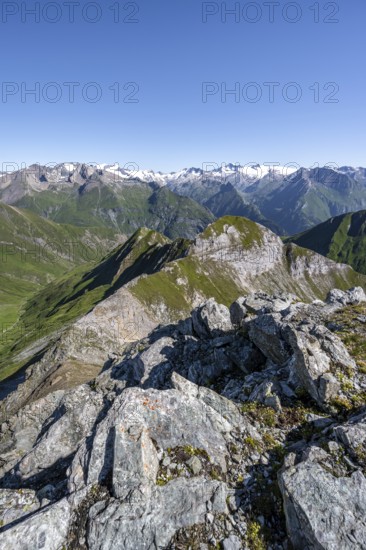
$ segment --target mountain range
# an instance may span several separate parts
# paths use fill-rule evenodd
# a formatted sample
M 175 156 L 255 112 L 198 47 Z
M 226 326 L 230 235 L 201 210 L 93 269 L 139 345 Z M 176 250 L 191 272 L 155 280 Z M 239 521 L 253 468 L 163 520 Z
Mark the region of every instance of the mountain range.
M 2 258 L 0 269 L 1 286 L 2 358 L 7 374 L 25 363 L 13 357 L 28 343 L 37 339 L 34 333 L 46 335 L 59 330 L 94 308 L 98 303 L 122 288 L 128 289 L 129 299 L 138 300 L 137 310 L 146 311 L 145 317 L 153 323 L 177 320 L 177 312 L 186 314 L 203 299 L 213 297 L 226 305 L 240 293 L 261 289 L 272 293 L 276 289 L 291 292 L 304 299 L 323 297 L 332 286 L 343 288 L 352 285 L 359 275 L 350 275 L 343 265 L 338 268 L 311 254 L 312 250 L 337 262 L 350 265 L 358 272 L 365 273 L 364 212 L 341 215 L 314 227 L 314 222 L 328 215 L 330 211 L 350 208 L 366 200 L 366 170 L 361 168 L 293 170 L 255 165 L 248 167 L 229 165 L 208 171 L 192 168 L 169 174 L 122 169 L 115 165 L 92 166 L 79 163 L 64 163 L 54 167 L 34 165 L 0 178 L 0 218 Z M 276 235 L 309 224 L 312 229 L 285 239 L 284 247 Z M 197 242 L 206 250 L 205 237 L 211 232 L 211 253 L 203 256 L 192 243 Z M 243 255 L 241 234 L 252 234 L 257 238 L 247 237 L 251 253 L 237 258 L 238 250 Z M 222 234 L 222 221 L 228 213 L 234 217 L 228 237 Z M 268 245 L 261 248 L 262 232 Z M 223 253 L 221 265 L 216 256 Z M 298 244 L 303 248 L 292 247 L 291 242 Z
M 153 182 L 146 182 L 133 178 L 116 178 L 115 174 L 106 169 L 102 170 L 81 164 L 75 165 L 63 164 L 54 169 L 37 166 L 32 166 L 10 175 L 3 176 L 0 180 L 0 200 L 6 203 L 30 210 L 41 216 L 59 223 L 66 223 L 84 227 L 106 227 L 120 233 L 130 235 L 141 226 L 146 226 L 164 233 L 173 238 L 180 236 L 192 237 L 214 219 L 212 213 L 191 199 L 175 194 L 167 187 L 162 187 Z
M 90 225 L 111 227 L 130 235 L 139 227 L 146 226 L 164 233 L 171 238 L 182 236 L 190 238 L 202 229 L 216 217 L 224 215 L 242 215 L 262 224 L 283 235 L 290 235 L 304 231 L 332 217 L 366 208 L 366 169 L 347 167 L 293 168 L 289 167 L 252 165 L 244 166 L 230 164 L 210 169 L 188 168 L 175 173 L 165 173 L 135 169 L 121 168 L 117 165 L 88 165 L 80 163 L 63 163 L 53 167 L 35 165 L 10 173 L 2 174 L 0 178 L 0 200 L 8 204 L 26 208 L 55 221 L 85 226 Z

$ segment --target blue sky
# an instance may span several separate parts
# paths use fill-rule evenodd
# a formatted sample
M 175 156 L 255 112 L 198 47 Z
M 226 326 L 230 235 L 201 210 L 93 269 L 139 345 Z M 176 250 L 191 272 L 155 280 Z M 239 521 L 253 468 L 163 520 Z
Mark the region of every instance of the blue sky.
M 331 2 L 278 2 L 271 23 L 270 8 L 263 2 L 203 2 L 192 0 L 119 2 L 103 0 L 97 13 L 93 2 L 74 3 L 74 22 L 70 22 L 70 8 L 58 1 L 59 10 L 49 2 L 41 2 L 40 22 L 21 10 L 25 2 L 3 2 L 0 26 L 2 99 L 0 109 L 2 142 L 0 162 L 56 162 L 67 161 L 136 163 L 140 168 L 166 171 L 211 162 L 220 163 L 274 162 L 307 165 L 333 163 L 365 166 L 365 73 L 364 69 L 366 2 L 362 0 Z M 69 102 L 69 89 L 64 82 L 76 82 L 74 103 Z M 35 88 L 38 82 L 40 92 L 37 103 L 34 95 L 24 95 L 27 89 Z M 238 5 L 241 13 L 225 16 L 225 3 L 228 10 Z M 269 82 L 275 83 L 273 102 L 269 101 Z M 120 91 L 119 103 L 110 87 L 116 83 Z M 98 89 L 103 95 L 98 102 L 86 101 L 91 100 Z M 287 92 L 289 100 L 301 93 L 301 99 L 295 103 L 284 99 Z M 202 91 L 206 89 L 213 91 L 203 102 Z M 123 102 L 129 97 L 139 101 L 131 103 Z M 28 10 L 37 3 L 27 0 Z M 224 93 L 235 88 L 239 95 Z M 51 102 L 57 92 L 61 100 Z M 254 93 L 262 98 L 253 103 Z M 84 88 L 91 81 L 98 85 Z M 115 22 L 118 7 L 120 21 Z M 123 85 L 134 82 L 124 91 Z M 55 81 L 56 87 L 46 85 Z

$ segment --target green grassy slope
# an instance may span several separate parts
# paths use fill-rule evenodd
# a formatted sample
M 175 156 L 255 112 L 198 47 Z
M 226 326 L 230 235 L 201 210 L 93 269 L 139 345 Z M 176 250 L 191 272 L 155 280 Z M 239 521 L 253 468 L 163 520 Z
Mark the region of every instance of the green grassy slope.
M 96 230 L 91 228 L 87 230 L 81 228 L 58 224 L 44 219 L 29 211 L 10 206 L 0 203 L 0 322 L 3 328 L 15 322 L 18 316 L 20 308 L 25 301 L 42 287 L 77 265 L 100 259 L 105 253 L 116 241 L 116 236 L 113 231 L 106 229 Z
M 112 228 L 128 235 L 132 234 L 140 227 L 146 227 L 159 231 L 172 238 L 185 237 L 191 238 L 215 219 L 211 212 L 191 199 L 178 196 L 167 188 L 157 188 L 153 185 L 137 182 L 112 187 L 97 181 L 83 187 L 77 186 L 65 188 L 56 188 L 25 196 L 15 204 L 31 210 L 40 215 L 61 223 L 67 223 L 83 227 L 93 226 L 97 227 Z
M 79 266 L 56 280 L 29 299 L 18 322 L 6 332 L 6 337 L 0 345 L 0 374 L 8 370 L 7 366 L 13 355 L 34 341 L 58 330 L 87 313 L 99 302 L 139 275 L 152 273 L 166 263 L 183 256 L 190 241 L 178 239 L 172 243 L 167 237 L 146 228 L 141 228 L 124 244 L 119 246 L 106 256 L 100 262 Z
M 366 211 L 363 210 L 358 212 L 346 214 L 332 218 L 323 223 L 318 225 L 307 231 L 286 239 L 287 242 L 292 242 L 315 251 L 337 262 L 350 264 L 357 271 L 366 275 Z

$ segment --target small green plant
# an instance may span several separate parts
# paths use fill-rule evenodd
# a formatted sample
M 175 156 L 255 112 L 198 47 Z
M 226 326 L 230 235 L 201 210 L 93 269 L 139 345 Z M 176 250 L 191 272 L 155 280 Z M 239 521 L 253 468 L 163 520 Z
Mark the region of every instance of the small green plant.
M 208 455 L 206 451 L 203 449 L 193 447 L 193 446 L 188 445 L 183 447 L 183 451 L 187 454 L 191 456 L 203 457 L 207 459 L 208 460 L 210 460 Z
M 366 403 L 366 392 L 362 392 L 352 396 L 350 399 L 354 408 L 358 408 L 364 406 Z
M 97 385 L 96 380 L 92 380 L 89 384 L 89 385 L 91 389 L 91 390 L 95 392 L 97 389 Z
M 33 507 L 29 504 L 25 504 L 22 509 L 24 511 L 22 512 L 27 512 L 31 510 L 32 508 Z
M 265 425 L 269 427 L 275 427 L 277 418 L 276 412 L 272 408 L 264 406 L 260 404 L 255 402 L 246 403 L 241 406 L 241 410 L 242 414 L 247 414 L 254 420 L 256 420 Z
M 366 361 L 359 359 L 357 364 L 359 372 L 363 374 L 366 374 Z
M 159 486 L 164 486 L 170 481 L 173 479 L 173 476 L 163 476 L 165 477 L 161 477 L 157 478 L 156 483 Z
M 353 384 L 351 380 L 343 373 L 337 371 L 336 376 L 339 381 L 340 382 L 342 391 L 346 393 L 352 390 L 353 388 Z
M 353 406 L 351 401 L 345 397 L 341 397 L 337 396 L 332 400 L 331 405 L 336 409 L 338 413 L 343 414 L 341 413 L 346 413 L 352 410 Z
M 354 447 L 354 452 L 356 456 L 358 461 L 364 464 L 366 464 L 366 450 L 364 445 L 360 444 L 355 448 Z
M 230 452 L 233 454 L 238 454 L 239 452 L 239 448 L 234 443 L 230 443 L 229 446 Z
M 214 466 L 213 465 L 210 469 L 209 474 L 212 479 L 219 481 L 221 481 L 222 477 L 220 472 L 218 468 Z
M 306 399 L 308 396 L 308 392 L 302 387 L 297 387 L 295 391 L 296 396 L 301 400 Z
M 275 448 L 277 445 L 277 443 L 274 437 L 269 433 L 264 433 L 262 438 L 265 446 L 266 450 L 269 450 Z
M 256 451 L 260 451 L 262 450 L 262 446 L 260 442 L 252 437 L 251 436 L 247 436 L 249 437 L 244 438 L 244 443 L 249 446 L 254 450 Z
M 255 521 L 251 521 L 248 525 L 247 534 L 247 542 L 250 550 L 266 550 L 266 549 L 261 533 L 261 527 L 259 523 Z

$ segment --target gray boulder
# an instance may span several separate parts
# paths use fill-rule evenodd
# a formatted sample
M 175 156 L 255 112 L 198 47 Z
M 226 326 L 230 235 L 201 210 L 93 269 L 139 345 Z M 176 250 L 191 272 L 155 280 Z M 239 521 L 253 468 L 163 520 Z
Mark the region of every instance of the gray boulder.
M 290 365 L 303 386 L 320 406 L 330 402 L 340 392 L 340 384 L 333 374 L 337 369 L 342 373 L 347 369 L 355 370 L 356 365 L 340 339 L 323 326 L 319 325 L 301 323 L 297 325 L 287 324 L 283 330 L 283 334 L 293 352 Z
M 337 440 L 354 452 L 366 454 L 366 413 L 364 412 L 361 414 L 352 418 L 346 423 L 338 426 L 334 428 L 334 434 Z
M 249 331 L 250 340 L 258 347 L 264 356 L 279 365 L 283 365 L 290 357 L 289 349 L 285 341 L 282 336 L 282 329 L 283 327 L 280 314 L 263 314 L 248 322 L 247 324 Z
M 239 538 L 235 535 L 231 535 L 222 542 L 222 546 L 223 550 L 241 550 L 242 546 L 242 544 Z
M 336 477 L 317 463 L 309 459 L 299 464 L 291 466 L 280 473 L 279 480 L 284 502 L 284 506 L 288 533 L 295 550 L 307 549 L 312 550 L 352 550 L 366 548 L 366 479 L 359 470 L 349 477 Z
M 134 484 L 138 482 L 154 483 L 157 471 L 157 448 L 164 449 L 187 445 L 206 451 L 212 462 L 220 466 L 222 471 L 226 471 L 226 443 L 224 435 L 231 431 L 232 426 L 225 417 L 203 401 L 190 394 L 186 395 L 176 390 L 159 391 L 151 389 L 128 388 L 115 401 L 107 416 L 98 426 L 91 448 L 86 440 L 79 448 L 69 472 L 69 487 L 70 493 L 81 489 L 86 485 L 92 485 L 112 475 L 115 497 L 129 490 L 131 479 Z
M 255 314 L 259 315 L 269 313 L 276 313 L 281 312 L 287 309 L 293 302 L 296 298 L 296 296 L 291 294 L 281 293 L 274 295 L 269 295 L 265 293 L 259 292 L 251 294 L 245 298 L 243 303 L 249 313 Z
M 257 402 L 262 404 L 265 406 L 273 408 L 276 412 L 281 412 L 282 409 L 280 400 L 278 396 L 279 390 L 276 384 L 270 381 L 265 381 L 258 385 L 249 396 L 249 402 Z
M 56 391 L 21 408 L 18 413 L 12 416 L 2 425 L 0 443 L 0 452 L 4 465 L 0 469 L 0 475 L 13 468 L 18 461 L 20 456 L 23 456 L 33 448 L 45 424 L 52 418 L 60 403 L 64 395 L 65 391 Z
M 39 509 L 41 507 L 35 491 L 28 489 L 24 489 L 21 491 L 6 489 L 0 489 L 0 525 L 4 526 L 13 522 Z M 0 544 L 1 542 L 1 534 L 0 536 Z
M 347 291 L 343 291 L 338 289 L 334 289 L 329 292 L 325 301 L 329 304 L 339 304 L 343 306 L 352 305 L 357 305 L 366 302 L 366 295 L 362 287 L 356 287 Z
M 174 346 L 174 340 L 169 337 L 162 337 L 150 345 L 131 362 L 132 372 L 130 377 L 135 383 L 139 383 L 143 386 L 148 387 L 155 387 L 162 383 L 166 374 L 171 368 L 171 366 L 168 360 Z
M 207 407 L 214 410 L 218 415 L 235 427 L 240 426 L 242 422 L 242 417 L 234 403 L 230 400 L 218 394 L 214 391 L 206 387 L 194 384 L 176 373 L 173 373 L 172 378 L 172 384 L 174 388 L 180 391 L 184 395 L 203 401 Z M 225 431 L 227 425 L 225 423 Z
M 19 478 L 23 480 L 39 474 L 45 471 L 59 460 L 69 457 L 72 453 L 76 451 L 78 444 L 88 433 L 92 427 L 99 412 L 102 407 L 103 400 L 101 395 L 92 391 L 89 386 L 83 385 L 76 389 L 66 393 L 60 403 L 58 413 L 59 417 L 56 422 L 51 423 L 43 435 L 39 438 L 34 446 L 20 461 L 16 467 L 16 473 Z
M 200 307 L 192 311 L 192 316 L 193 328 L 197 335 L 201 338 L 220 336 L 224 332 L 231 331 L 233 327 L 231 322 L 229 309 L 225 306 L 217 303 L 215 299 L 211 298 Z
M 132 550 L 148 548 L 165 548 L 177 530 L 186 527 L 205 522 L 207 513 L 227 513 L 226 501 L 227 495 L 225 484 L 215 481 L 208 481 L 203 478 L 197 477 L 189 480 L 182 478 L 175 479 L 166 486 L 141 489 L 136 488 L 136 495 L 132 492 L 129 499 L 122 501 L 113 501 L 101 511 L 99 504 L 90 510 L 89 519 L 89 528 L 87 536 L 88 546 L 91 550 Z
M 58 550 L 62 549 L 65 545 L 71 521 L 72 511 L 67 499 L 63 499 L 53 505 L 40 510 L 34 514 L 28 516 L 23 521 L 3 532 L 0 536 L 0 547 L 5 550 L 33 550 L 37 549 Z
M 230 313 L 231 322 L 234 326 L 239 327 L 241 326 L 243 321 L 247 315 L 247 309 L 244 304 L 245 300 L 245 298 L 244 297 L 240 297 L 233 303 L 231 305 L 229 309 Z

